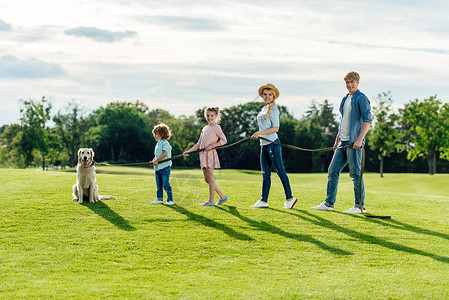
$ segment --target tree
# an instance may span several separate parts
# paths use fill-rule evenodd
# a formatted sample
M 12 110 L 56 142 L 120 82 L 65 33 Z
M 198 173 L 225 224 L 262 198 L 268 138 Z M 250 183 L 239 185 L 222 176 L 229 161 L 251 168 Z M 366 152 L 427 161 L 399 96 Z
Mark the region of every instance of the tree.
M 0 135 L 0 163 L 2 167 L 10 166 L 15 165 L 22 168 L 26 167 L 24 163 L 23 157 L 19 154 L 20 150 L 18 147 L 18 137 L 22 130 L 20 125 L 16 124 L 12 124 L 10 125 L 6 125 L 2 127 L 2 132 Z
M 338 124 L 336 120 L 336 116 L 333 111 L 333 107 L 329 103 L 327 99 L 325 99 L 324 102 L 317 107 L 317 102 L 313 101 L 305 115 L 303 119 L 311 119 L 316 118 L 319 125 L 322 129 L 321 136 L 325 139 L 328 146 L 332 146 L 334 143 L 336 135 L 338 131 Z
M 61 157 L 68 158 L 68 162 L 71 167 L 74 167 L 77 163 L 77 150 L 83 145 L 83 141 L 86 133 L 91 125 L 88 120 L 80 116 L 81 112 L 80 106 L 73 101 L 69 102 L 66 108 L 66 114 L 59 113 L 52 118 L 56 125 L 55 129 L 60 137 L 65 149 L 67 154 Z
M 378 94 L 377 99 L 378 104 L 373 107 L 373 111 L 374 127 L 368 140 L 369 145 L 371 149 L 378 152 L 378 158 L 380 162 L 379 172 L 381 177 L 383 177 L 384 167 L 384 158 L 389 157 L 392 153 L 401 151 L 403 149 L 402 140 L 402 136 L 400 132 L 397 128 L 397 123 L 399 120 L 399 116 L 391 112 L 391 108 L 392 100 L 391 93 L 390 91 L 386 93 L 384 92 Z
M 21 108 L 20 107 L 22 131 L 20 132 L 18 144 L 21 151 L 20 152 L 25 158 L 25 166 L 28 166 L 33 160 L 33 151 L 34 149 L 38 150 L 42 158 L 42 168 L 45 169 L 45 159 L 48 152 L 48 137 L 49 133 L 46 124 L 50 119 L 51 104 L 43 97 L 40 102 L 32 100 L 24 101 L 20 100 Z
M 96 155 L 99 160 L 122 161 L 130 162 L 135 160 L 144 161 L 148 161 L 152 158 L 155 142 L 151 132 L 152 128 L 148 127 L 148 117 L 144 114 L 149 110 L 141 101 L 134 102 L 117 102 L 109 103 L 105 108 L 101 107 L 92 114 L 95 121 L 96 125 L 89 130 L 93 142 Z
M 338 131 L 338 125 L 335 114 L 332 107 L 326 99 L 322 104 L 317 104 L 317 102 L 313 101 L 303 118 L 299 123 L 296 130 L 295 144 L 304 148 L 315 149 L 329 147 L 333 145 Z M 330 161 L 332 157 L 332 152 L 321 152 L 319 153 L 305 152 L 296 154 L 296 166 L 295 171 L 306 172 L 321 172 L 325 171 L 326 162 Z
M 441 158 L 447 158 L 447 154 L 449 150 L 449 104 L 442 105 L 441 100 L 436 99 L 436 96 L 432 96 L 427 99 L 420 101 L 416 99 L 407 104 L 405 110 L 403 117 L 407 125 L 410 126 L 408 132 L 412 134 L 409 144 L 411 148 L 408 154 L 407 158 L 412 161 L 419 157 L 427 157 L 428 166 L 429 170 L 429 174 L 436 174 L 437 151 L 441 153 Z

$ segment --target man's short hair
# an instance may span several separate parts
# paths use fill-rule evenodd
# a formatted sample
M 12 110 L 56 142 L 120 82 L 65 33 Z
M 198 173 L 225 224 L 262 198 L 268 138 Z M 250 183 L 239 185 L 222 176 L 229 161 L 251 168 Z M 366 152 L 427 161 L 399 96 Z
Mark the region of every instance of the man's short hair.
M 356 80 L 358 83 L 360 80 L 360 76 L 357 72 L 353 71 L 349 71 L 351 72 L 347 72 L 344 78 L 345 82 L 346 81 L 350 80 L 348 81 Z

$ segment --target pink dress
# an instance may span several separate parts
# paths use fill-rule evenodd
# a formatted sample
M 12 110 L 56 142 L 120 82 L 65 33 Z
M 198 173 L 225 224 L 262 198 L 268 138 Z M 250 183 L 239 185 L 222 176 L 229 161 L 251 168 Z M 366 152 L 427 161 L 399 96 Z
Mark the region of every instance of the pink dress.
M 227 143 L 227 139 L 222 130 L 220 125 L 214 125 L 210 126 L 208 125 L 203 128 L 201 132 L 200 138 L 195 146 L 197 146 L 201 149 L 205 148 L 210 145 L 215 144 L 219 139 L 219 146 L 223 145 Z M 215 149 L 210 151 L 203 151 L 199 153 L 200 161 L 201 168 L 220 168 L 220 163 L 218 157 L 217 151 Z

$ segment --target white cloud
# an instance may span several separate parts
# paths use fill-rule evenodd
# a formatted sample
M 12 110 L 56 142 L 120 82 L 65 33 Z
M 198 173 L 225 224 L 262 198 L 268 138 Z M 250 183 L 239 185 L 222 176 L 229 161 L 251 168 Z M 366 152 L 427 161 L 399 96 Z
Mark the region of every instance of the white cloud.
M 79 37 L 85 37 L 100 42 L 105 42 L 109 43 L 114 42 L 130 37 L 134 37 L 137 33 L 133 31 L 119 31 L 113 32 L 108 30 L 104 30 L 93 27 L 77 27 L 71 29 L 65 30 L 65 34 L 74 36 Z
M 65 72 L 62 67 L 57 64 L 53 63 L 46 62 L 35 59 L 23 60 L 13 56 L 8 55 L 0 57 L 0 78 L 10 79 L 25 78 L 39 78 L 58 77 L 65 74 Z
M 0 62 L 13 71 L 0 71 L 0 101 L 33 98 L 38 99 L 45 95 L 54 99 L 55 108 L 75 98 L 92 110 L 113 100 L 133 101 L 139 99 L 153 107 L 163 107 L 175 114 L 191 114 L 200 107 L 211 104 L 225 107 L 253 100 L 260 85 L 269 82 L 275 83 L 281 91 L 280 103 L 287 105 L 295 116 L 300 117 L 314 99 L 320 101 L 326 99 L 337 105 L 346 91 L 342 78 L 345 72 L 354 69 L 362 75 L 360 89 L 372 98 L 382 91 L 392 91 L 395 105 L 436 94 L 445 102 L 449 101 L 448 75 L 449 47 L 446 41 L 449 21 L 446 12 L 449 6 L 445 1 L 358 1 L 340 0 L 295 1 L 279 0 L 272 9 L 272 1 L 203 0 L 199 1 L 136 1 L 112 0 L 99 2 L 62 0 L 38 2 L 25 0 L 19 2 L 10 1 L 3 5 L 9 19 L 0 17 L 9 29 L 0 31 Z M 2 123 L 17 119 L 12 112 L 0 116 Z
M 158 16 L 143 16 L 136 18 L 141 21 L 146 23 L 150 23 L 158 25 L 165 26 L 169 28 L 176 29 L 192 31 L 216 31 L 223 30 L 225 26 L 224 26 L 218 21 L 213 19 L 205 18 L 190 17 L 178 16 L 168 16 L 160 15 Z
M 0 31 L 10 31 L 12 28 L 12 26 L 4 21 L 0 19 Z

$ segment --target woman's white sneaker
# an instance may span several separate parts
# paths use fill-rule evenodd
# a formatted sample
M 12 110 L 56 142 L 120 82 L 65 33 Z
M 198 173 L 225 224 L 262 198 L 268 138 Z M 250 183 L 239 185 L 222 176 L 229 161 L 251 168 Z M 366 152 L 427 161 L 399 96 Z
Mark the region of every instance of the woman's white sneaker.
M 268 203 L 260 200 L 258 201 L 252 206 L 250 207 L 261 208 L 267 208 L 269 207 Z
M 298 200 L 294 197 L 292 197 L 291 200 L 286 200 L 284 203 L 284 208 L 291 209 L 293 208 L 297 201 Z

